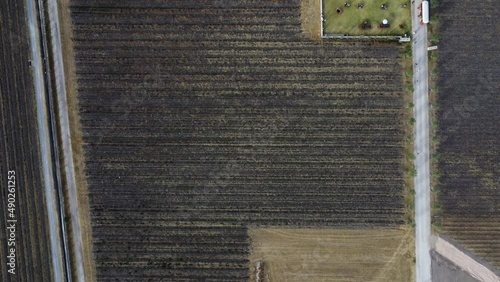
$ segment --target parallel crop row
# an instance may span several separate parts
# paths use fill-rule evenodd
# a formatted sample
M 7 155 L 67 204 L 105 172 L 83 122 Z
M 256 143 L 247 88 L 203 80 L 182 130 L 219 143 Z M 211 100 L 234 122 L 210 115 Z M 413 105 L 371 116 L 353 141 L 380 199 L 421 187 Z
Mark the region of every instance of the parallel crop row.
M 175 281 L 244 281 L 248 279 L 249 239 L 246 234 L 247 226 L 362 227 L 396 227 L 403 222 L 402 169 L 403 127 L 399 46 L 346 42 L 311 42 L 302 37 L 298 1 L 243 0 L 239 1 L 142 1 L 140 7 L 131 1 L 73 1 L 72 12 L 75 28 L 74 37 L 78 79 L 80 112 L 84 135 L 93 229 L 99 279 L 160 278 Z
M 467 0 L 454 1 L 442 0 L 442 8 L 446 10 L 441 17 L 440 66 L 439 95 L 438 100 L 440 107 L 438 112 L 439 126 L 438 132 L 441 142 L 439 150 L 440 159 L 439 168 L 441 172 L 440 182 L 441 192 L 439 196 L 443 219 L 443 231 L 466 248 L 495 266 L 500 268 L 500 188 L 500 129 L 499 124 L 500 110 L 500 98 L 498 94 L 500 77 L 500 41 L 491 27 L 500 15 L 497 3 L 484 1 L 470 8 Z M 461 44 L 468 41 L 471 44 Z
M 0 281 L 52 281 L 56 279 L 52 270 L 52 258 L 48 210 L 45 199 L 44 178 L 52 176 L 43 174 L 40 146 L 38 136 L 37 110 L 32 78 L 32 71 L 29 61 L 31 59 L 27 18 L 24 2 L 7 0 L 0 2 L 0 161 L 0 227 Z

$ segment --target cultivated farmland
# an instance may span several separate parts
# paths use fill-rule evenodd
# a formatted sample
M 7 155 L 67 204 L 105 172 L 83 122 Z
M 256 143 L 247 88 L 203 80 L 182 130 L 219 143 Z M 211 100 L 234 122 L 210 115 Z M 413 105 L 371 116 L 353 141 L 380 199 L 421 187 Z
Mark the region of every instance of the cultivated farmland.
M 174 281 L 246 281 L 250 275 L 248 226 L 339 227 L 381 227 L 396 228 L 404 223 L 403 179 L 403 155 L 404 129 L 400 45 L 363 42 L 312 42 L 301 33 L 300 1 L 241 0 L 237 1 L 105 1 L 72 0 L 70 6 L 74 29 L 74 45 L 81 121 L 83 131 L 97 276 L 99 280 L 161 278 Z
M 47 215 L 45 204 L 44 188 L 42 182 L 41 163 L 37 127 L 35 95 L 32 82 L 29 63 L 29 46 L 27 24 L 23 1 L 13 1 L 9 0 L 0 2 L 0 146 L 0 211 L 1 215 L 0 220 L 0 281 L 54 281 L 51 269 L 52 261 L 51 257 Z M 15 257 L 14 268 L 14 275 L 7 271 L 13 269 L 7 263 L 11 262 L 12 253 Z M 15 171 L 14 175 L 8 171 Z
M 440 107 L 438 112 L 439 126 L 438 134 L 441 142 L 439 147 L 440 191 L 439 197 L 442 210 L 444 232 L 471 251 L 487 260 L 496 267 L 500 267 L 500 243 L 499 239 L 500 229 L 500 147 L 500 98 L 498 94 L 500 77 L 500 48 L 498 36 L 498 19 L 500 15 L 500 6 L 495 1 L 480 1 L 471 6 L 469 1 L 458 1 L 442 0 L 440 10 L 440 47 L 439 68 L 440 72 L 438 102 Z

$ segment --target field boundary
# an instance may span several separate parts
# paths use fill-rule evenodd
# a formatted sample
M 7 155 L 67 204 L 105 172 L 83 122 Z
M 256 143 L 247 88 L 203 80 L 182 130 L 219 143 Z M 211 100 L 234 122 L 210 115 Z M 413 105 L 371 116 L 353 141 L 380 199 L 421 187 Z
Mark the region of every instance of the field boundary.
M 324 0 L 317 0 L 320 1 L 320 16 L 321 28 L 320 33 L 321 31 L 321 37 L 324 38 L 324 15 L 323 10 Z
M 373 39 L 386 40 L 404 42 L 409 42 L 411 41 L 411 37 L 407 36 L 361 36 L 363 35 L 358 36 L 345 34 L 328 34 L 322 33 L 322 38 L 325 39 Z

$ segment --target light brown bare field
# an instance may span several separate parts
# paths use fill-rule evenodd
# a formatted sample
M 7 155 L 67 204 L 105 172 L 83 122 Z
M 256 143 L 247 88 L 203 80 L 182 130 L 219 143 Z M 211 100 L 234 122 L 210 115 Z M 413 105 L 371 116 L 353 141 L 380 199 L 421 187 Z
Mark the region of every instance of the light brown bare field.
M 250 261 L 251 272 L 251 281 L 255 281 L 255 265 L 259 262 L 263 262 L 266 266 L 264 270 L 266 275 L 260 277 L 269 277 L 269 282 L 280 281 L 307 281 L 311 282 L 330 281 L 396 281 L 401 282 L 414 280 L 414 248 L 413 231 L 409 228 L 402 228 L 398 230 L 371 230 L 303 229 L 266 228 L 249 230 L 249 234 L 252 241 Z
M 301 0 L 301 15 L 302 29 L 306 36 L 313 40 L 317 40 L 321 39 L 321 27 L 320 10 L 321 0 Z
M 87 186 L 85 176 L 85 164 L 84 160 L 82 134 L 78 111 L 78 105 L 75 64 L 73 51 L 72 32 L 73 28 L 71 22 L 68 0 L 58 1 L 58 9 L 61 32 L 61 41 L 66 82 L 67 99 L 72 147 L 75 172 L 75 179 L 78 192 L 77 196 L 79 208 L 79 213 L 81 228 L 82 243 L 84 262 L 84 270 L 87 281 L 96 281 L 95 268 L 92 249 L 93 245 L 91 228 Z M 73 230 L 70 230 L 70 236 L 73 236 Z M 66 198 L 66 203 L 70 202 Z M 69 211 L 69 206 L 65 208 Z

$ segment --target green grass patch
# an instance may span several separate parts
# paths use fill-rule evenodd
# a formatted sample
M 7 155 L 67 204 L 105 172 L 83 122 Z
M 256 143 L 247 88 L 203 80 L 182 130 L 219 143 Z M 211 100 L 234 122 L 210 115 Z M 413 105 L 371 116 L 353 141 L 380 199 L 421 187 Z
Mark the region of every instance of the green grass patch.
M 409 94 L 413 94 L 414 92 L 414 88 L 413 84 L 408 84 L 410 85 L 407 85 L 406 89 Z
M 324 0 L 324 14 L 326 21 L 324 24 L 324 34 L 331 34 L 366 35 L 368 36 L 397 35 L 409 34 L 411 29 L 411 0 L 357 0 L 353 1 L 347 0 Z M 386 28 L 378 28 L 383 19 L 389 20 L 390 27 Z M 372 27 L 368 29 L 359 28 L 366 20 Z M 358 4 L 363 4 L 363 8 L 357 9 Z M 380 5 L 386 5 L 388 9 L 382 9 Z M 343 13 L 337 13 L 337 9 L 341 9 Z M 352 4 L 346 8 L 345 3 Z

